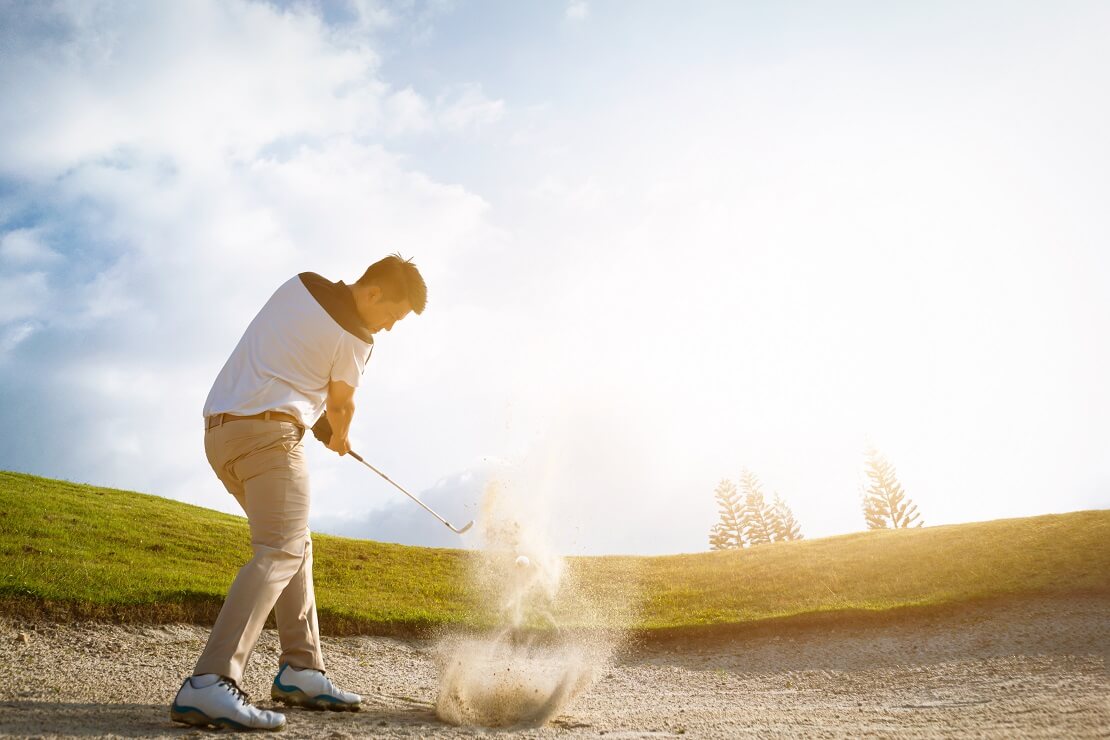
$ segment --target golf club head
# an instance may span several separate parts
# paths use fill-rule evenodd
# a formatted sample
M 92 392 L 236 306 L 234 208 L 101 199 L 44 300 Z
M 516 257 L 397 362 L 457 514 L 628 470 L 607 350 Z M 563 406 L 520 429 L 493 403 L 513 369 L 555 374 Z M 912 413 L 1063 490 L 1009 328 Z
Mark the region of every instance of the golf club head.
M 450 527 L 453 531 L 460 535 L 466 533 L 473 525 L 475 521 L 470 521 L 461 528 Z

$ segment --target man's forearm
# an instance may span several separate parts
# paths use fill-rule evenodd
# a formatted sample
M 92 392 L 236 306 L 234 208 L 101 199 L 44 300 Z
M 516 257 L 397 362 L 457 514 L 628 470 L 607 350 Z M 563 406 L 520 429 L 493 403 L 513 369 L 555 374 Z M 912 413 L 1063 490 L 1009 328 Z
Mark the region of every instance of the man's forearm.
M 349 430 L 355 408 L 355 404 L 352 402 L 342 404 L 334 405 L 329 404 L 326 409 L 326 413 L 329 425 L 331 426 L 333 437 L 337 439 L 344 440 L 348 439 Z

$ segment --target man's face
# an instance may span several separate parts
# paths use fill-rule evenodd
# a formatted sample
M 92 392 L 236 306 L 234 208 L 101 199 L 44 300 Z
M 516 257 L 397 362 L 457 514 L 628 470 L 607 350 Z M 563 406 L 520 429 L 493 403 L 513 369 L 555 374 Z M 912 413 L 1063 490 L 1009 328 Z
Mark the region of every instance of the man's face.
M 380 289 L 376 286 L 371 286 L 360 296 L 356 294 L 356 305 L 359 315 L 372 334 L 382 330 L 390 331 L 396 322 L 406 317 L 411 311 L 411 306 L 407 299 L 392 301 L 385 299 Z

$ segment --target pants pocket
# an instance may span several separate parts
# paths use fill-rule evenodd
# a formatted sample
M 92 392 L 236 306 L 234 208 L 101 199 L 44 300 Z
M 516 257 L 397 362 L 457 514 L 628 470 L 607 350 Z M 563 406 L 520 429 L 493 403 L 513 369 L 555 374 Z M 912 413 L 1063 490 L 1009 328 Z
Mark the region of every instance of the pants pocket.
M 281 440 L 281 445 L 286 452 L 292 452 L 302 442 L 305 431 L 303 427 L 289 423 L 282 422 L 283 427 L 289 426 L 293 429 L 287 430 L 283 430 L 283 434 Z

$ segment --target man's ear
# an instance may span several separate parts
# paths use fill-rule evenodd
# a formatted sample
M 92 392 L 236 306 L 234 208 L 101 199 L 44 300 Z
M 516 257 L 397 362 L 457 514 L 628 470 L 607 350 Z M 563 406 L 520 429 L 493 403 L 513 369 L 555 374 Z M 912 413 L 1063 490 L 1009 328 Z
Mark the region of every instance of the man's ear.
M 382 295 L 382 291 L 380 287 L 376 285 L 369 285 L 366 292 L 367 299 L 370 304 L 374 304 L 381 300 Z

